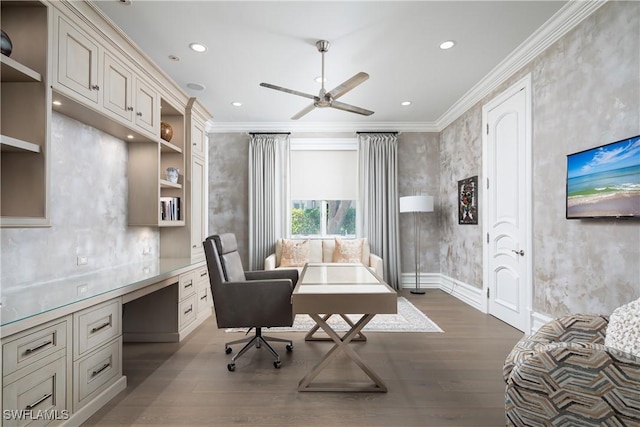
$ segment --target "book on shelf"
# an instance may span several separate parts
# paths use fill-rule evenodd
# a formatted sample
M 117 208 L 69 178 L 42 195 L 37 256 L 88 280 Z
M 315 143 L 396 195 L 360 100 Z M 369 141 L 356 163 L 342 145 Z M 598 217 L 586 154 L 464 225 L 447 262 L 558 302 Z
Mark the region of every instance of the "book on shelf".
M 161 220 L 168 221 L 173 221 L 180 220 L 181 213 L 180 212 L 180 197 L 160 197 L 160 208 Z

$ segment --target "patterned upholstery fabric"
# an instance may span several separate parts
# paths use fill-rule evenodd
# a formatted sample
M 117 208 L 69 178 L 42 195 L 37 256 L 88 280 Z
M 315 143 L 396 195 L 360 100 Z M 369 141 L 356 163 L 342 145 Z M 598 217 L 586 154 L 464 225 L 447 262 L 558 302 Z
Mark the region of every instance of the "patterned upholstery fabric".
M 604 345 L 608 323 L 607 316 L 577 314 L 560 318 L 544 326 L 532 336 L 526 336 L 518 342 L 505 361 L 503 373 L 506 384 L 505 411 L 507 426 L 640 426 L 640 357 L 608 347 Z

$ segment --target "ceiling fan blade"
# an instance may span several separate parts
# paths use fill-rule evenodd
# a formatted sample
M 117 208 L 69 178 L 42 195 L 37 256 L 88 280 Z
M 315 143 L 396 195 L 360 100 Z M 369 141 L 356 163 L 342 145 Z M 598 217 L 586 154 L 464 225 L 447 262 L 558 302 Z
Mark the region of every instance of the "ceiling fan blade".
M 363 115 L 368 116 L 374 113 L 373 111 L 347 104 L 337 101 L 333 101 L 330 106 L 330 107 L 345 111 L 351 112 Z
M 305 115 L 311 111 L 316 108 L 315 103 L 313 103 L 311 104 L 290 118 L 293 120 L 296 120 L 300 118 Z
M 369 78 L 368 74 L 364 72 L 360 72 L 336 87 L 327 93 L 332 99 L 336 99 L 343 95 L 365 81 Z
M 266 83 L 260 83 L 260 86 L 292 94 L 311 99 L 316 101 L 320 99 L 317 96 L 305 93 L 290 89 L 270 84 Z

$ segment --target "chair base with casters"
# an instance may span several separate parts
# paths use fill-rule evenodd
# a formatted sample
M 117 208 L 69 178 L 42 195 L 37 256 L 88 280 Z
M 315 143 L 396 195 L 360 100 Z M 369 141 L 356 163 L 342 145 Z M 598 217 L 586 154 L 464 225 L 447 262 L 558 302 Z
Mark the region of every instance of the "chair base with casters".
M 275 368 L 279 369 L 281 365 L 280 356 L 270 344 L 268 341 L 281 342 L 285 342 L 287 353 L 293 350 L 293 343 L 291 340 L 273 337 L 262 335 L 262 328 L 258 327 L 254 336 L 250 336 L 242 339 L 232 341 L 225 344 L 225 353 L 229 355 L 232 351 L 231 345 L 242 343 L 246 343 L 242 349 L 235 355 L 233 357 L 231 361 L 227 366 L 229 371 L 235 371 L 235 362 L 240 357 L 248 350 L 255 345 L 256 348 L 261 348 L 262 344 L 268 349 L 275 359 L 273 363 Z

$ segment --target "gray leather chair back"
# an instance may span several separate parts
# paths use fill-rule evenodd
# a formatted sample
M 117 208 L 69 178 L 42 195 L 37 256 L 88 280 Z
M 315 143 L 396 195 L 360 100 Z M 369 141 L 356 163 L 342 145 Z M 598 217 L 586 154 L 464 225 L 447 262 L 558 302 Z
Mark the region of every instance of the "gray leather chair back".
M 224 280 L 230 282 L 246 281 L 246 278 L 239 253 L 237 249 L 237 241 L 235 235 L 230 233 L 223 234 L 214 236 L 215 245 L 220 259 Z

